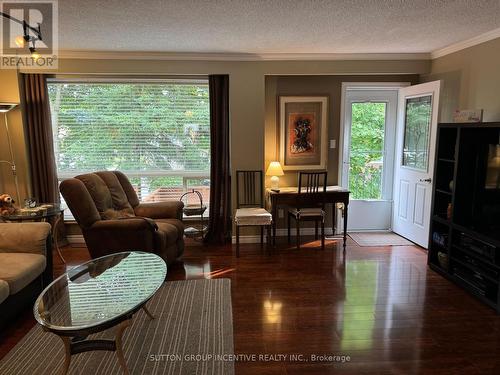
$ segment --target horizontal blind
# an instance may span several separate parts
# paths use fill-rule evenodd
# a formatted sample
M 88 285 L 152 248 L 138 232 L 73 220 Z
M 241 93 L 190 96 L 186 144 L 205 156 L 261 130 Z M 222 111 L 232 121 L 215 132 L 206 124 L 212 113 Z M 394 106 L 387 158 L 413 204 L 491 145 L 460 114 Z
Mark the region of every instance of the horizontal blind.
M 179 176 L 199 177 L 208 176 L 210 165 L 210 135 L 208 82 L 195 81 L 191 84 L 185 81 L 179 82 L 101 82 L 49 81 L 48 86 L 53 126 L 55 155 L 59 176 L 69 177 L 76 174 L 101 170 L 120 170 L 132 177 L 150 176 L 158 180 L 155 185 L 179 185 Z

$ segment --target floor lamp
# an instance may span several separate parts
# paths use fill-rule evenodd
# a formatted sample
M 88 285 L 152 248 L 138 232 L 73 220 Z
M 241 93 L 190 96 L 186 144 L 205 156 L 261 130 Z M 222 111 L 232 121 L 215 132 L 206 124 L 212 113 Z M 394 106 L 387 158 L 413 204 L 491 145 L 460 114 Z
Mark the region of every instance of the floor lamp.
M 8 124 L 7 113 L 13 109 L 18 105 L 14 103 L 0 103 L 0 113 L 3 113 L 4 117 L 4 121 L 7 138 L 10 155 L 10 161 L 6 160 L 0 160 L 0 163 L 5 163 L 10 165 L 14 179 L 16 191 L 16 195 L 17 203 L 20 204 L 20 197 L 18 181 L 17 172 L 14 157 L 11 139 Z

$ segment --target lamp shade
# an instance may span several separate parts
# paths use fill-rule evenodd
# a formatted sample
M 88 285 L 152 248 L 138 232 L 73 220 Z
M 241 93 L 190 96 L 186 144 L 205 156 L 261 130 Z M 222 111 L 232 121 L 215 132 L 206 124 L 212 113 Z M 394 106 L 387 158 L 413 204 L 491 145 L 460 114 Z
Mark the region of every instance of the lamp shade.
M 269 176 L 283 176 L 284 174 L 283 170 L 279 162 L 278 161 L 275 161 L 271 162 L 267 170 L 266 175 Z
M 17 106 L 17 104 L 13 103 L 0 103 L 0 113 L 6 113 L 8 112 Z

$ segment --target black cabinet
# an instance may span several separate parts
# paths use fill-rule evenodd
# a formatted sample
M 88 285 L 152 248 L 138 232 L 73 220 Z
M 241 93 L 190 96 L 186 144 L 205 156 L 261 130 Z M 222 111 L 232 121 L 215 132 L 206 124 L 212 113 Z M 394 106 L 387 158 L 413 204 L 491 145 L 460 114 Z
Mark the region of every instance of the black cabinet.
M 433 199 L 428 258 L 428 263 L 431 268 L 457 283 L 500 312 L 500 133 L 500 123 L 482 123 L 478 124 L 438 124 L 438 131 L 434 175 Z

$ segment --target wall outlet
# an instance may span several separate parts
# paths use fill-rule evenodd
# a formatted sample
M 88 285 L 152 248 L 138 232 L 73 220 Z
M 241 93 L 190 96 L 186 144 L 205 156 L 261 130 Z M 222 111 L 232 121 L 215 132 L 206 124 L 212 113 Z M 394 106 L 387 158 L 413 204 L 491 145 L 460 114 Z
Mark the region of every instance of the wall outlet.
M 330 147 L 331 149 L 335 149 L 336 147 L 336 139 L 331 139 L 330 142 Z
M 278 217 L 280 218 L 284 218 L 284 210 L 282 209 L 278 209 Z

